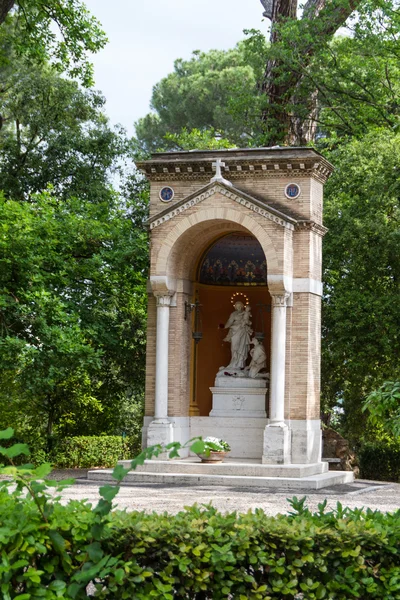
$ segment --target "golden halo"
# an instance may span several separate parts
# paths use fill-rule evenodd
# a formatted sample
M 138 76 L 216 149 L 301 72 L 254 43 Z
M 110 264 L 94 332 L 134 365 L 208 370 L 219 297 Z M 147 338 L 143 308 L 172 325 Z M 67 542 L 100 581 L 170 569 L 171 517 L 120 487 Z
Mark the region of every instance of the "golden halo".
M 231 302 L 233 306 L 237 301 L 241 302 L 246 306 L 250 305 L 249 304 L 249 299 L 246 294 L 245 294 L 241 292 L 234 292 L 231 297 Z

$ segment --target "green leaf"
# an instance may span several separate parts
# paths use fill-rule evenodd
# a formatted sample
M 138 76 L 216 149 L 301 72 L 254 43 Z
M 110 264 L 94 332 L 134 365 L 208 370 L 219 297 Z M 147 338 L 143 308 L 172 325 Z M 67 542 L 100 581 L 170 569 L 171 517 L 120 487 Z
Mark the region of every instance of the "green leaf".
M 64 590 L 66 588 L 66 584 L 64 581 L 60 580 L 53 580 L 48 587 L 51 590 L 59 592 Z
M 69 596 L 73 599 L 75 599 L 82 588 L 83 589 L 86 585 L 74 582 L 68 586 L 67 591 L 68 596 Z
M 119 492 L 120 489 L 119 486 L 106 485 L 101 487 L 100 488 L 99 492 L 101 497 L 105 500 L 109 502 L 113 502 L 112 501 Z
M 191 443 L 190 449 L 193 453 L 198 454 L 199 454 L 203 453 L 205 448 L 205 444 L 203 440 L 199 439 L 200 440 L 196 440 L 192 445 Z
M 93 542 L 93 543 L 87 546 L 86 549 L 90 558 L 93 562 L 97 562 L 101 560 L 104 554 L 104 553 L 99 542 Z
M 6 448 L 0 447 L 0 454 L 1 454 L 9 458 L 13 458 L 18 456 L 22 454 L 27 455 L 31 454 L 30 453 L 29 447 L 25 444 L 18 443 L 20 444 L 15 444 L 9 448 Z
M 123 465 L 118 464 L 113 470 L 112 475 L 112 477 L 118 481 L 122 481 L 127 474 L 131 471 L 131 468 L 124 468 Z
M 64 539 L 57 530 L 50 530 L 49 529 L 48 534 L 54 546 L 54 547 L 58 553 L 63 553 L 65 549 L 66 544 Z
M 8 428 L 0 431 L 0 439 L 4 439 L 6 440 L 12 438 L 14 434 L 14 429 L 10 427 Z
M 35 469 L 33 473 L 38 479 L 45 479 L 52 471 L 52 467 L 50 463 L 44 463 Z

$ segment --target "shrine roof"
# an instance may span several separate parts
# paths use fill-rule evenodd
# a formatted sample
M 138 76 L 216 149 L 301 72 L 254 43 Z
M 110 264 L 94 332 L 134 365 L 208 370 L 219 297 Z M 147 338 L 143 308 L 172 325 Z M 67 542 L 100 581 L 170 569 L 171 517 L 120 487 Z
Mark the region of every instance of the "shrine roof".
M 278 146 L 269 148 L 237 148 L 218 150 L 200 150 L 154 153 L 149 160 L 137 162 L 137 167 L 144 172 L 150 180 L 160 180 L 208 179 L 213 170 L 212 163 L 218 158 L 225 162 L 225 173 L 229 179 L 237 179 L 242 178 L 248 174 L 252 176 L 281 176 L 285 174 L 290 174 L 298 176 L 311 176 L 324 183 L 333 171 L 333 166 L 315 149 L 308 147 L 282 147 Z

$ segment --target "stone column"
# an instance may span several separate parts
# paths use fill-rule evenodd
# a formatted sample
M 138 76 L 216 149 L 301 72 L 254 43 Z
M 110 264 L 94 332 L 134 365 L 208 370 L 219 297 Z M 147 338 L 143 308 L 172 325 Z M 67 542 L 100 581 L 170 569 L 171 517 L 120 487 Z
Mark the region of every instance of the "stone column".
M 168 418 L 168 363 L 169 341 L 169 313 L 171 300 L 171 296 L 167 295 L 157 296 L 156 356 L 156 371 L 155 394 L 155 420 L 162 420 Z
M 173 438 L 172 424 L 168 417 L 168 376 L 169 332 L 169 313 L 171 301 L 171 296 L 164 294 L 162 295 L 156 295 L 157 301 L 157 318 L 156 341 L 156 370 L 155 393 L 155 418 L 149 426 L 147 438 L 147 445 L 166 444 L 172 442 Z
M 288 427 L 285 423 L 285 408 L 284 404 L 285 396 L 286 339 L 286 305 L 289 294 L 284 292 L 278 294 L 271 294 L 272 300 L 272 328 L 271 351 L 270 386 L 270 403 L 269 424 L 266 428 L 264 434 L 264 445 L 262 462 L 266 464 L 286 464 L 290 462 L 290 432 Z
M 269 417 L 271 426 L 281 426 L 285 424 L 284 421 L 285 372 L 286 356 L 286 301 L 290 294 L 282 294 L 280 295 L 272 295 L 272 328 L 271 351 L 270 384 L 270 412 Z

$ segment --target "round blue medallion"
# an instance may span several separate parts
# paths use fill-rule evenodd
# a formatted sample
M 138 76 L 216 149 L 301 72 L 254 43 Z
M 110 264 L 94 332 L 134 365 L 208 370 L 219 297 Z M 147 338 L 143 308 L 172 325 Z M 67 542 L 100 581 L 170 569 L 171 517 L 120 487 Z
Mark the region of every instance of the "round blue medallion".
M 170 187 L 166 186 L 161 189 L 159 195 L 160 199 L 164 202 L 170 202 L 174 197 L 174 190 Z
M 295 199 L 299 197 L 301 192 L 299 185 L 294 183 L 291 183 L 286 186 L 285 190 L 285 194 L 288 199 Z

